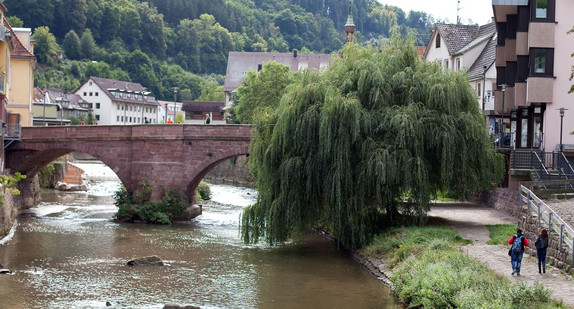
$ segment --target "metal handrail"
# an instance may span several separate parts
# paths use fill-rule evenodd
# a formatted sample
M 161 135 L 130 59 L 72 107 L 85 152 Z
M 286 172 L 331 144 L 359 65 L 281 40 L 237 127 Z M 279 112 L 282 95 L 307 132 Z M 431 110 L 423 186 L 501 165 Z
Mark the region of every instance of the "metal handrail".
M 519 190 L 520 198 L 520 210 L 522 211 L 523 204 L 527 205 L 529 211 L 535 211 L 538 215 L 538 226 L 541 227 L 541 219 L 548 223 L 549 229 L 549 234 L 553 230 L 560 235 L 560 250 L 563 250 L 563 243 L 569 246 L 572 251 L 572 264 L 574 267 L 574 230 L 547 205 L 531 191 L 522 185 Z
M 558 166 L 565 175 L 569 178 L 568 176 L 573 177 L 574 175 L 574 169 L 567 158 L 565 156 L 563 152 L 560 152 L 558 156 Z

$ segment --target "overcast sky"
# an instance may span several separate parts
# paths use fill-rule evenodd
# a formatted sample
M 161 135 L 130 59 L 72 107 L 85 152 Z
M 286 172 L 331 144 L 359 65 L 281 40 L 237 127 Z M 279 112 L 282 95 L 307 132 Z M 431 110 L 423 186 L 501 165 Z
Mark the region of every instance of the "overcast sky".
M 402 8 L 407 14 L 410 10 L 426 12 L 430 14 L 436 19 L 441 19 L 450 23 L 456 23 L 457 13 L 457 4 L 458 0 L 378 0 L 380 3 L 392 5 Z M 493 15 L 492 8 L 492 0 L 460 0 L 460 15 L 462 22 L 466 24 L 469 19 L 478 24 L 484 24 L 488 23 Z

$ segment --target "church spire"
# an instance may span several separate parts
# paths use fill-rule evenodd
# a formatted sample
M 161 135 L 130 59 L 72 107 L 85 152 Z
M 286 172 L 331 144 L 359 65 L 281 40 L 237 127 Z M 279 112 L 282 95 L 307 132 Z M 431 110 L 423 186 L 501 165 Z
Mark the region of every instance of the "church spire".
M 356 28 L 353 20 L 352 11 L 352 0 L 349 1 L 349 6 L 348 15 L 346 23 L 344 27 L 346 36 L 346 42 L 347 42 L 351 41 L 354 35 L 355 31 Z

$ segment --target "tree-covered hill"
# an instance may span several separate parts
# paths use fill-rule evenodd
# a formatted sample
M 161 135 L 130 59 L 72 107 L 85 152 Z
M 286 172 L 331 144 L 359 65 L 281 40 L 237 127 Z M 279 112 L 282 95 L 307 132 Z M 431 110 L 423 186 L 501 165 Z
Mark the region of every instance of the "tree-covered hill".
M 183 88 L 184 98 L 196 99 L 208 83 L 195 75 L 224 74 L 229 51 L 266 51 L 289 52 L 295 49 L 307 52 L 330 53 L 340 49 L 344 41 L 343 26 L 347 18 L 349 1 L 333 0 L 155 0 L 47 0 L 4 0 L 9 21 L 14 27 L 32 27 L 37 42 L 36 51 L 41 67 L 36 79 L 39 86 L 58 86 L 71 90 L 91 74 L 102 74 L 110 78 L 121 78 L 139 82 L 153 91 L 161 99 L 170 99 L 173 95 L 172 86 Z M 374 0 L 354 0 L 352 4 L 353 17 L 357 28 L 358 42 L 376 42 L 389 36 L 391 29 L 396 26 L 401 33 L 414 32 L 420 44 L 426 43 L 434 19 L 424 12 L 405 12 L 396 7 L 383 5 Z M 222 78 L 212 76 L 211 81 L 221 82 Z

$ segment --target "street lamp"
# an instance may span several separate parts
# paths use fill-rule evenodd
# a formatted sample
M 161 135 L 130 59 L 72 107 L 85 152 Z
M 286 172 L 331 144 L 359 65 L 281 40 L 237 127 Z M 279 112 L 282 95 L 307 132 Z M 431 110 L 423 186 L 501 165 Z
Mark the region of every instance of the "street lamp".
M 176 108 L 177 96 L 177 92 L 179 88 L 177 87 L 173 87 L 174 91 L 174 111 L 173 122 L 175 123 Z
M 563 131 L 563 120 L 565 112 L 566 109 L 562 107 L 562 108 L 559 109 L 559 113 L 561 118 L 560 133 L 560 140 L 559 151 L 562 152 L 563 150 L 563 143 L 562 139 Z

